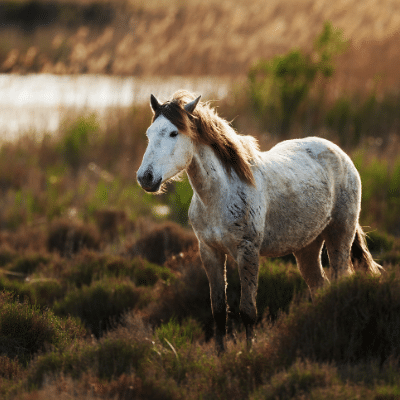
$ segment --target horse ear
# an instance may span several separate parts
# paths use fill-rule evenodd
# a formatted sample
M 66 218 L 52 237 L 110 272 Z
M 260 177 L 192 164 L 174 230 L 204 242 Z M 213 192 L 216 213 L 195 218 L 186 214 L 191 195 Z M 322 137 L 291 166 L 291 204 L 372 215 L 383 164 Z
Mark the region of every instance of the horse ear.
M 153 94 L 151 94 L 150 99 L 151 108 L 152 108 L 154 112 L 157 112 L 158 108 L 159 110 L 160 104 L 156 98 Z
M 192 113 L 196 107 L 201 97 L 201 94 L 199 97 L 192 101 L 188 103 L 184 106 L 184 108 L 188 113 Z

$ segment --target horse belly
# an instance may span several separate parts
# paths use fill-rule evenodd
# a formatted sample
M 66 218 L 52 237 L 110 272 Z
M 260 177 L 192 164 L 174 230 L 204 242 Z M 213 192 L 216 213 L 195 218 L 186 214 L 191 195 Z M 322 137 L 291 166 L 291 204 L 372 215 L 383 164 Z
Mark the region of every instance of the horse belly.
M 316 239 L 327 226 L 331 220 L 330 214 L 324 214 L 315 219 L 307 219 L 307 216 L 299 216 L 290 220 L 286 218 L 282 218 L 281 221 L 275 221 L 273 229 L 266 227 L 262 244 L 260 254 L 264 256 L 274 257 L 281 256 L 292 253 L 304 247 Z
M 316 191 L 314 185 L 313 192 L 305 190 L 303 193 L 309 193 L 308 196 L 297 197 L 292 193 L 278 194 L 272 204 L 270 202 L 266 215 L 264 234 L 260 254 L 266 256 L 279 256 L 291 253 L 304 247 L 313 241 L 324 230 L 331 220 L 332 216 L 333 200 L 330 190 L 326 186 L 322 186 Z

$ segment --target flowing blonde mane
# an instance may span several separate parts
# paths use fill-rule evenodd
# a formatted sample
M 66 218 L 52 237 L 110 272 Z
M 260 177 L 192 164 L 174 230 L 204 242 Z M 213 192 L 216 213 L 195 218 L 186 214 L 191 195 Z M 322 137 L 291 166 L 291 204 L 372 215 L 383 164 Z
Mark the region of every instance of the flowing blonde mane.
M 251 185 L 255 184 L 253 173 L 251 167 L 257 155 L 259 148 L 257 141 L 254 137 L 240 135 L 231 127 L 227 121 L 218 116 L 214 109 L 211 108 L 208 103 L 200 102 L 197 105 L 193 113 L 189 114 L 184 108 L 185 105 L 196 98 L 193 94 L 184 90 L 180 90 L 174 94 L 171 100 L 162 104 L 154 115 L 153 121 L 160 115 L 164 116 L 168 119 L 183 133 L 189 136 L 196 141 L 210 146 L 221 161 L 229 174 L 232 168 L 241 180 Z

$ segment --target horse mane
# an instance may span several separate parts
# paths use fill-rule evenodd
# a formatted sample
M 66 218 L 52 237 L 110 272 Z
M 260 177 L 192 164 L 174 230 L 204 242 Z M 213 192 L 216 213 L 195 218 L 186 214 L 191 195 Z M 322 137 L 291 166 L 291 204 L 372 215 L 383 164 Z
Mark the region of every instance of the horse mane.
M 175 93 L 170 101 L 167 101 L 158 108 L 153 117 L 153 122 L 160 115 L 162 115 L 172 122 L 181 132 L 189 136 L 194 140 L 209 146 L 213 149 L 216 155 L 221 161 L 228 173 L 233 169 L 241 180 L 251 185 L 255 186 L 253 172 L 251 167 L 257 155 L 259 148 L 257 141 L 254 137 L 241 135 L 234 130 L 227 121 L 220 117 L 218 115 L 214 109 L 210 107 L 209 103 L 201 102 L 198 103 L 193 113 L 189 113 L 184 109 L 184 105 L 195 99 L 195 95 L 185 90 L 180 90 Z

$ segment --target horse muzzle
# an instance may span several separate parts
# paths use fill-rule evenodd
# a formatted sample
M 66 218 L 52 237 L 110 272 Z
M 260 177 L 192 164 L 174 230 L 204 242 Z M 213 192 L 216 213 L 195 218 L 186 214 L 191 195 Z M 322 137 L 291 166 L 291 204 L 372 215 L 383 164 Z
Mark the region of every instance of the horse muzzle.
M 147 170 L 143 175 L 138 175 L 137 178 L 138 182 L 143 189 L 147 192 L 157 192 L 159 189 L 161 185 L 162 181 L 162 177 L 156 180 L 155 179 L 151 170 Z

